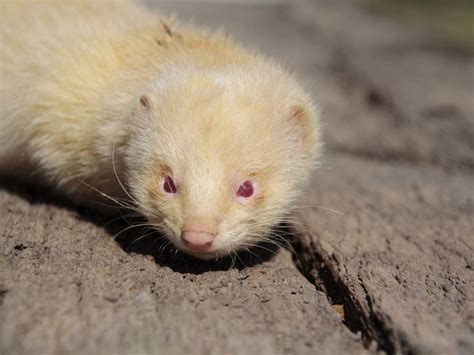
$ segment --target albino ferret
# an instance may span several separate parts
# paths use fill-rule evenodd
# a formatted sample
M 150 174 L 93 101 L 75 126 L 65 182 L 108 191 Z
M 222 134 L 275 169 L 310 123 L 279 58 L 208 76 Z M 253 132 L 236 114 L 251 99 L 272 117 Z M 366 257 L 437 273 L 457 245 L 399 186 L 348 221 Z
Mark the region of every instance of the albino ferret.
M 159 230 L 179 248 L 200 258 L 211 258 L 225 255 L 259 242 L 271 228 L 285 217 L 306 182 L 315 163 L 320 147 L 318 114 L 308 94 L 292 77 L 273 61 L 243 48 L 223 35 L 213 35 L 174 23 L 130 1 L 86 2 L 51 1 L 43 2 L 8 1 L 0 3 L 0 98 L 0 174 L 45 182 L 82 204 L 107 198 L 123 206 L 128 206 L 144 215 L 150 224 Z

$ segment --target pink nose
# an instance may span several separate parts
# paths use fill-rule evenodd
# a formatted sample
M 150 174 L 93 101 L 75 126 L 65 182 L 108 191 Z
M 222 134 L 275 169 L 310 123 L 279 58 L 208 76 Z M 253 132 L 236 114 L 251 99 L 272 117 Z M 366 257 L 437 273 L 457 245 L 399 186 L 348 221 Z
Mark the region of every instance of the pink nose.
M 211 233 L 203 231 L 185 230 L 182 233 L 181 237 L 185 245 L 190 249 L 196 251 L 208 251 L 212 246 L 213 242 L 215 238 L 215 235 Z

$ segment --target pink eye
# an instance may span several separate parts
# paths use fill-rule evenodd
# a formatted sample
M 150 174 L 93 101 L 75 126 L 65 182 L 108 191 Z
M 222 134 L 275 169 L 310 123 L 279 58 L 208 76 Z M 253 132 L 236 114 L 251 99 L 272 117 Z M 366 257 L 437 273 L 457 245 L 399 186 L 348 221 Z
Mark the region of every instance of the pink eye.
M 238 197 L 247 198 L 251 197 L 254 193 L 254 185 L 252 181 L 248 180 L 245 180 L 240 186 L 236 194 L 237 194 Z
M 173 194 L 177 193 L 177 188 L 173 180 L 170 176 L 166 176 L 164 179 L 163 184 L 163 189 L 166 193 Z

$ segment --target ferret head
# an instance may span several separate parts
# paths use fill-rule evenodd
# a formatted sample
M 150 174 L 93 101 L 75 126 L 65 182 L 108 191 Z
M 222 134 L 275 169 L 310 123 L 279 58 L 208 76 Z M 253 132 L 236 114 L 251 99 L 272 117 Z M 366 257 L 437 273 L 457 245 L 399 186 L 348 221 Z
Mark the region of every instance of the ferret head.
M 266 233 L 287 214 L 294 199 L 300 193 L 314 163 L 317 153 L 318 141 L 316 113 L 309 99 L 292 79 L 281 70 L 267 65 L 261 68 L 255 67 L 251 70 L 238 68 L 225 68 L 221 70 L 183 69 L 172 70 L 150 85 L 137 97 L 132 122 L 133 131 L 129 140 L 127 160 L 128 184 L 148 221 L 159 229 L 180 249 L 195 256 L 206 259 L 222 256 L 237 250 L 247 248 L 263 240 Z

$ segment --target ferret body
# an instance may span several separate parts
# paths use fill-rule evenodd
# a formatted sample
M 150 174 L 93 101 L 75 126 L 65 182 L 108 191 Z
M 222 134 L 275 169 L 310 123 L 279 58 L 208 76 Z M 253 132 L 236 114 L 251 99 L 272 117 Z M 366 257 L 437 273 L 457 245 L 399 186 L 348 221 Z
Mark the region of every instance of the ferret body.
M 162 231 L 178 248 L 201 258 L 222 256 L 260 241 L 269 229 L 283 218 L 302 189 L 314 164 L 320 146 L 317 113 L 309 97 L 290 75 L 272 61 L 240 47 L 222 35 L 210 35 L 162 18 L 134 3 L 126 1 L 88 2 L 16 2 L 0 3 L 0 174 L 47 182 L 81 204 L 106 197 L 120 204 L 124 201 L 145 216 L 151 225 Z

